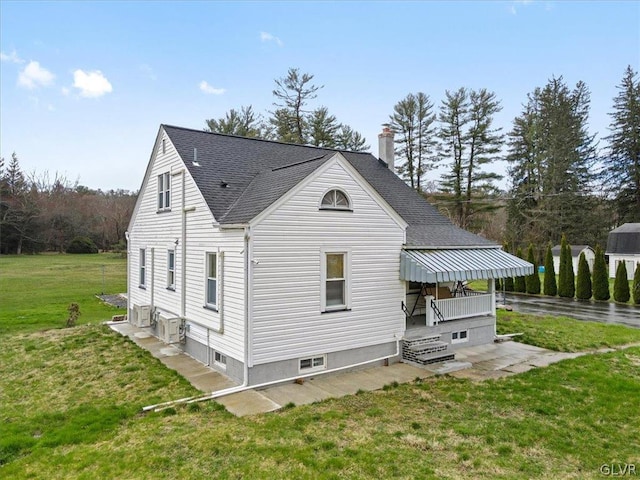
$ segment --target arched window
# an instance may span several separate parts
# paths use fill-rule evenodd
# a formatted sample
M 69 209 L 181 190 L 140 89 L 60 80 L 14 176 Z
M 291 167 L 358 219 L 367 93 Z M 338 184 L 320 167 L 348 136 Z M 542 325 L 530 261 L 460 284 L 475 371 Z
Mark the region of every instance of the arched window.
M 323 198 L 321 204 L 321 209 L 331 209 L 348 210 L 351 208 L 349 200 L 346 194 L 342 191 L 337 189 L 333 189 L 326 193 Z

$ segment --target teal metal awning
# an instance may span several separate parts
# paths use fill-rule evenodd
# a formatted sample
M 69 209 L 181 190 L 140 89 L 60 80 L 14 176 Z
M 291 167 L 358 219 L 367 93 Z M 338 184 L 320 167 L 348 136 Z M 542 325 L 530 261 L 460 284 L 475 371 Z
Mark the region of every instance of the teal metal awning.
M 458 281 L 471 281 L 481 279 L 491 279 L 524 276 L 533 274 L 534 266 L 529 263 L 498 248 L 471 248 L 467 249 L 438 249 L 402 250 L 400 261 L 400 280 L 427 283 L 434 283 Z

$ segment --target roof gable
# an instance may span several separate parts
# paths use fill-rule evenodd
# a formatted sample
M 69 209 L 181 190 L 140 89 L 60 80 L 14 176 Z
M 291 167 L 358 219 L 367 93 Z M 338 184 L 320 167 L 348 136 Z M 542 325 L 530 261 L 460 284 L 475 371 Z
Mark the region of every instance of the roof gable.
M 171 140 L 201 192 L 214 217 L 221 225 L 247 223 L 253 218 L 331 158 L 338 150 L 212 133 L 172 126 L 162 125 Z M 380 160 L 369 153 L 339 151 L 344 158 L 407 223 L 407 245 L 422 246 L 486 246 L 494 243 L 455 226 L 419 194 L 408 186 Z

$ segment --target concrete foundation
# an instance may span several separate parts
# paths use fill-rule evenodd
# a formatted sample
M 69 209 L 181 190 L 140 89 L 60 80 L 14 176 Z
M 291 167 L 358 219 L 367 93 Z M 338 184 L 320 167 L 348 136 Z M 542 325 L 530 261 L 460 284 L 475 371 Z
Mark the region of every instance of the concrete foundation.
M 364 362 L 386 356 L 390 356 L 396 354 L 396 342 L 365 347 L 349 350 L 331 353 L 327 353 L 326 358 L 326 369 L 317 371 L 317 375 L 322 375 L 325 371 L 348 366 Z M 253 385 L 301 376 L 307 373 L 299 371 L 299 358 L 273 362 L 267 364 L 255 365 L 249 369 L 249 384 Z M 367 364 L 370 366 L 383 365 L 385 361 L 380 361 Z M 388 363 L 393 363 L 399 361 L 399 356 L 390 359 Z

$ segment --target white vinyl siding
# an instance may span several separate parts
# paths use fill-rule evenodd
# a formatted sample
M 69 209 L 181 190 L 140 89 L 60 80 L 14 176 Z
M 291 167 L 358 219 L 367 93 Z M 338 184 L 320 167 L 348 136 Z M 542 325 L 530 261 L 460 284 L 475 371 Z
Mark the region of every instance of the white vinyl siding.
M 139 252 L 139 287 L 146 287 L 146 249 L 140 249 Z
M 318 170 L 316 175 L 302 183 L 290 198 L 252 227 L 252 260 L 251 339 L 252 347 L 250 365 L 282 360 L 307 358 L 318 352 L 327 353 L 393 342 L 404 332 L 404 315 L 400 307 L 405 287 L 399 279 L 399 259 L 405 231 L 339 161 Z M 348 253 L 347 303 L 351 309 L 323 313 L 323 266 L 325 253 Z M 350 197 L 352 211 L 347 215 L 342 212 L 318 208 L 325 193 L 338 187 Z
M 146 247 L 146 289 L 130 289 L 130 305 L 150 305 L 152 296 L 154 307 L 167 316 L 180 316 L 182 284 L 185 281 L 187 337 L 239 361 L 244 361 L 244 316 L 245 309 L 244 286 L 244 233 L 243 229 L 231 230 L 221 230 L 213 226 L 215 220 L 188 171 L 185 174 L 185 206 L 196 208 L 186 214 L 186 258 L 182 258 L 182 211 L 177 208 L 157 216 L 157 180 L 159 175 L 168 172 L 179 172 L 185 167 L 168 137 L 165 141 L 166 154 L 162 154 L 162 131 L 157 150 L 146 176 L 129 230 L 130 235 L 129 246 L 132 253 Z M 219 257 L 218 271 L 224 270 L 224 280 L 218 279 L 218 290 L 224 297 L 224 312 L 203 308 L 206 279 L 205 255 L 213 251 L 224 252 L 224 261 Z M 175 292 L 166 289 L 166 264 L 165 251 L 175 248 Z M 172 202 L 173 206 L 182 204 L 181 173 L 173 174 Z M 139 267 L 137 255 L 130 255 L 129 280 L 137 284 Z M 218 333 L 223 321 L 224 333 Z M 180 275 L 184 266 L 185 278 Z M 218 297 L 218 309 L 222 305 Z

